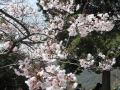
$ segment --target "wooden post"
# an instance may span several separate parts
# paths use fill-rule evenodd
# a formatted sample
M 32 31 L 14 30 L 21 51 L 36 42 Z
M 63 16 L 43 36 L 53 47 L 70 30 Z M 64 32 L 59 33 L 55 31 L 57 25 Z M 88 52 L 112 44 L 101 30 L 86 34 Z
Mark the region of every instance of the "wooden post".
M 110 75 L 110 71 L 108 71 L 104 70 L 102 73 L 102 90 L 111 90 L 111 86 L 110 81 L 111 80 L 110 77 L 111 79 Z

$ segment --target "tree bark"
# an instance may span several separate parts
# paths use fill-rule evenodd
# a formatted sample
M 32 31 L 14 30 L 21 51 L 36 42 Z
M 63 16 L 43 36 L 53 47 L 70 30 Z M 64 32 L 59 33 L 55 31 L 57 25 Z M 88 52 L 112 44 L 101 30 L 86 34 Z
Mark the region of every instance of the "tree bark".
M 108 71 L 104 70 L 102 74 L 102 90 L 111 90 L 111 86 L 110 79 L 111 81 L 110 77 L 111 79 L 110 75 L 110 71 Z

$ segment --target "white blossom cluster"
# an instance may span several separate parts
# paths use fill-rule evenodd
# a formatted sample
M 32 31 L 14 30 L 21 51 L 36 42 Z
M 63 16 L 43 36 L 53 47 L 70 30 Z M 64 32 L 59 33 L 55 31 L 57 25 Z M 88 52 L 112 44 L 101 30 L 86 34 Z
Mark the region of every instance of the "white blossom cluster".
M 66 53 L 62 50 L 65 48 L 61 45 L 62 43 L 63 42 L 58 43 L 54 42 L 51 40 L 52 41 L 47 41 L 43 43 L 42 42 L 39 46 L 37 45 L 33 46 L 36 48 L 33 50 L 32 49 L 30 53 L 29 53 L 31 58 L 42 58 L 44 62 L 45 61 L 51 62 L 56 60 L 56 58 L 61 59 L 66 59 L 67 57 L 67 53 Z
M 66 75 L 65 70 L 60 69 L 60 66 L 57 66 L 53 64 L 48 64 L 44 62 L 43 61 L 43 65 L 42 67 L 42 62 L 40 63 L 41 62 L 37 62 L 33 64 L 31 63 L 31 59 L 30 61 L 28 58 L 23 61 L 19 61 L 20 66 L 19 67 L 20 71 L 19 71 L 15 69 L 15 71 L 17 75 L 21 75 L 26 76 L 27 79 L 28 77 L 28 80 L 24 82 L 29 86 L 29 90 L 36 90 L 40 89 L 45 90 L 63 90 L 67 88 L 67 90 L 74 90 L 75 87 L 76 89 L 77 84 L 77 80 L 74 74 L 71 73 L 67 74 Z
M 83 14 L 78 14 L 78 16 L 76 20 L 75 18 L 71 16 L 71 17 L 75 19 L 73 20 L 69 20 L 69 18 L 67 22 L 71 23 L 71 25 L 69 25 L 68 29 L 67 29 L 69 33 L 69 36 L 75 36 L 79 34 L 80 34 L 81 37 L 84 37 L 88 35 L 88 33 L 92 32 L 93 31 L 102 31 L 100 32 L 107 31 L 111 31 L 113 29 L 114 25 L 113 20 L 108 20 L 109 16 L 108 13 L 99 13 L 98 12 L 97 17 L 92 14 L 85 15 Z M 74 5 L 75 2 L 72 0 L 65 0 L 67 1 L 61 0 L 62 1 L 58 0 L 40 0 L 40 4 L 43 8 L 45 10 L 51 9 L 51 10 L 55 8 L 55 9 L 59 10 L 63 10 L 69 12 L 69 13 L 61 14 L 60 12 L 59 15 L 55 15 L 56 16 L 52 17 L 53 15 L 51 15 L 48 11 L 48 16 L 50 17 L 49 28 L 49 29 L 53 29 L 64 30 L 64 28 L 63 27 L 66 21 L 65 22 L 66 18 L 64 17 L 69 16 L 67 15 L 72 11 L 74 14 L 74 10 L 69 10 L 70 8 L 75 7 L 77 9 L 81 8 L 80 7 L 79 5 Z
M 111 70 L 113 65 L 116 63 L 116 59 L 115 58 L 109 59 L 108 60 L 104 54 L 100 52 L 98 55 L 99 57 L 103 59 L 100 63 L 99 61 L 99 65 L 95 68 L 98 68 L 100 70 Z M 89 53 L 90 54 L 88 54 L 86 59 L 79 59 L 80 65 L 82 67 L 86 69 L 89 68 L 91 68 L 95 63 L 94 57 Z
M 106 59 L 106 56 L 102 53 L 101 52 L 97 55 L 100 57 L 105 61 L 99 62 L 99 68 L 103 70 L 111 70 L 113 65 L 116 63 L 116 58 L 108 59 Z
M 58 43 L 54 42 L 53 41 L 49 39 L 49 41 L 45 41 L 45 42 L 39 45 L 33 46 L 36 48 L 30 52 L 29 53 L 30 58 L 35 59 L 33 62 L 35 63 L 30 63 L 33 61 L 27 58 L 23 61 L 19 61 L 19 69 L 21 70 L 17 70 L 15 69 L 16 74 L 18 75 L 27 76 L 25 77 L 29 79 L 26 82 L 26 83 L 29 87 L 29 90 L 37 90 L 41 88 L 43 89 L 41 90 L 63 90 L 67 88 L 67 90 L 74 90 L 75 87 L 76 89 L 77 84 L 77 80 L 74 74 L 71 73 L 67 74 L 64 72 L 66 71 L 59 68 L 61 67 L 56 64 L 57 60 L 62 59 L 63 59 L 67 58 L 67 54 L 63 51 L 62 50 L 62 42 Z
M 113 29 L 114 25 L 112 20 L 107 20 L 109 16 L 106 12 L 105 14 L 98 14 L 97 16 L 101 17 L 99 18 L 95 17 L 94 14 L 90 14 L 86 16 L 82 15 L 84 14 L 79 14 L 78 18 L 76 19 L 75 20 L 68 29 L 69 33 L 69 36 L 73 36 L 77 35 L 77 32 L 80 33 L 81 37 L 84 37 L 88 35 L 88 33 L 89 33 L 95 30 L 96 31 L 102 31 L 100 32 L 107 31 L 111 31 Z
M 95 61 L 94 62 L 94 58 L 90 53 L 88 54 L 86 59 L 79 59 L 80 65 L 82 67 L 86 69 L 91 67 L 93 65 Z
M 113 65 L 116 63 L 116 59 L 114 58 L 112 59 L 107 59 L 102 62 L 99 63 L 99 68 L 103 70 L 111 70 Z
M 49 26 L 49 30 L 55 30 L 56 29 L 63 30 L 64 23 L 64 19 L 62 15 L 58 15 L 60 16 L 56 16 L 50 19 Z
M 74 13 L 74 0 L 40 0 L 40 4 L 43 8 L 45 10 L 52 9 L 56 8 L 55 9 L 62 11 L 65 11 L 69 13 Z
M 56 63 L 58 59 L 64 59 L 68 56 L 67 55 L 66 53 L 62 51 L 62 42 L 58 43 L 56 43 L 50 39 L 48 40 L 50 41 L 44 41 L 46 42 L 42 43 L 39 45 L 33 46 L 36 48 L 33 51 L 29 52 L 30 56 L 30 58 L 35 59 L 34 63 L 32 64 L 31 65 L 31 61 L 33 61 L 27 58 L 23 61 L 19 61 L 19 67 L 20 71 L 15 69 L 16 74 L 18 75 L 27 76 L 25 77 L 29 79 L 26 82 L 26 83 L 29 87 L 29 90 L 37 90 L 41 88 L 43 89 L 41 90 L 63 90 L 67 88 L 67 90 L 74 90 L 75 87 L 76 89 L 77 84 L 77 80 L 74 74 L 71 73 L 67 74 L 66 75 L 65 70 L 60 69 L 60 65 L 59 67 Z

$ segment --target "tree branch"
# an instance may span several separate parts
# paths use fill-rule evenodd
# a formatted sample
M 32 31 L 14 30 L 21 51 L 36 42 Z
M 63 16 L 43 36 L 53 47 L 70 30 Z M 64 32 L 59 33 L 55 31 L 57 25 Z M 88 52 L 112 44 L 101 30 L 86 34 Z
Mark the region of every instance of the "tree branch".
M 0 12 L 6 16 L 7 17 L 13 20 L 17 23 L 26 31 L 27 35 L 31 34 L 30 33 L 28 29 L 25 25 L 20 22 L 19 21 L 19 20 L 10 15 L 4 11 L 5 10 L 0 9 Z

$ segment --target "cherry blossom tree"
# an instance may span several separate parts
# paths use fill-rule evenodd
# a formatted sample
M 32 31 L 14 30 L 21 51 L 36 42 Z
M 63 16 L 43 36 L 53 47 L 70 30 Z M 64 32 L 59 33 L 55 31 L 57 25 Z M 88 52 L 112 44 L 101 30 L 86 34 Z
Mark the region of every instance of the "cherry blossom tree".
M 0 27 L 1 29 L 1 35 L 5 37 L 2 37 L 3 45 L 3 49 L 1 53 L 1 54 L 5 55 L 9 55 L 12 53 L 19 53 L 21 52 L 25 54 L 26 58 L 23 60 L 19 60 L 17 64 L 19 65 L 19 68 L 14 70 L 17 75 L 25 76 L 28 80 L 24 82 L 29 86 L 29 90 L 36 90 L 40 89 L 51 90 L 62 90 L 66 89 L 71 90 L 75 89 L 77 86 L 77 80 L 74 73 L 66 73 L 66 71 L 60 67 L 57 63 L 57 60 L 60 60 L 66 58 L 67 55 L 64 50 L 64 46 L 62 46 L 62 42 L 63 41 L 59 42 L 55 39 L 55 35 L 58 33 L 48 29 L 47 28 L 43 29 L 38 25 L 40 24 L 35 22 L 33 23 L 28 23 L 25 21 L 26 17 L 30 16 L 35 14 L 31 7 L 27 7 L 26 4 L 25 6 L 21 0 L 20 2 L 12 3 L 9 2 L 10 5 L 7 7 L 0 9 L 0 13 L 1 17 L 4 21 L 5 22 L 2 22 Z
M 29 86 L 29 90 L 74 90 L 78 87 L 77 79 L 75 75 L 78 71 L 85 69 L 92 70 L 96 72 L 103 72 L 103 86 L 102 90 L 110 90 L 110 71 L 116 63 L 118 59 L 116 59 L 119 55 L 119 34 L 118 29 L 119 30 L 117 23 L 118 25 L 119 16 L 118 5 L 112 9 L 112 4 L 109 3 L 109 1 L 102 0 L 98 1 L 92 0 L 80 0 L 82 1 L 76 0 L 39 0 L 37 4 L 42 10 L 46 17 L 47 27 L 43 28 L 37 22 L 31 23 L 26 21 L 26 17 L 36 17 L 36 12 L 30 7 L 24 4 L 23 5 L 23 0 L 18 1 L 14 3 L 8 2 L 6 7 L 0 9 L 0 17 L 2 21 L 0 24 L 0 30 L 2 38 L 3 45 L 3 49 L 1 52 L 2 55 L 9 55 L 12 53 L 24 53 L 25 56 L 24 59 L 19 58 L 17 63 L 19 66 L 18 68 L 14 68 L 15 73 L 20 76 L 24 76 L 28 79 L 24 82 Z M 116 0 L 113 4 L 120 4 Z M 73 67 L 71 66 L 75 66 L 74 70 L 69 68 Z M 101 7 L 105 7 L 102 11 Z

